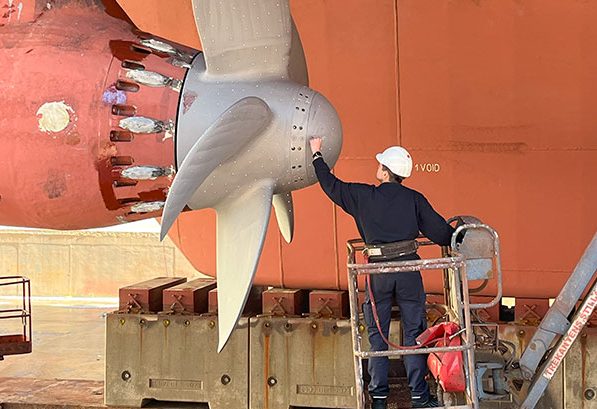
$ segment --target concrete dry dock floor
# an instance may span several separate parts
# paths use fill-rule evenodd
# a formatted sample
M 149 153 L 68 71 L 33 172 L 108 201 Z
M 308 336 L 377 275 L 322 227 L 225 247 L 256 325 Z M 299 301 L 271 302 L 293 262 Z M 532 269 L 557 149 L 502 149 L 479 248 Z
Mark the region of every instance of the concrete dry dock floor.
M 28 378 L 0 378 L 0 402 L 2 409 L 41 408 L 94 408 L 103 406 L 103 382 L 93 381 L 51 380 L 43 380 Z
M 34 301 L 32 307 L 33 335 L 33 353 L 24 355 L 6 356 L 4 361 L 0 361 L 0 377 L 23 377 L 39 379 L 70 379 L 103 381 L 104 375 L 105 321 L 103 316 L 107 313 L 118 308 L 115 300 L 85 300 L 64 298 L 38 301 Z M 19 320 L 0 320 L 0 334 L 18 333 L 21 329 Z M 15 300 L 0 297 L 0 309 L 15 307 Z
M 117 309 L 117 300 L 89 299 L 85 300 L 66 298 L 49 300 L 33 300 L 33 353 L 25 355 L 6 356 L 4 361 L 0 361 L 0 409 L 64 409 L 103 408 L 103 394 L 105 331 L 104 317 L 106 313 Z M 391 402 L 388 409 L 401 409 L 410 407 L 408 388 L 404 378 L 395 378 L 391 388 Z M 172 409 L 209 409 L 206 404 L 192 404 L 156 402 L 146 406 L 151 408 Z M 10 324 L 7 320 L 0 320 L 0 334 L 14 333 L 20 331 L 20 320 Z M 9 308 L 15 305 L 15 299 L 0 298 L 0 309 Z

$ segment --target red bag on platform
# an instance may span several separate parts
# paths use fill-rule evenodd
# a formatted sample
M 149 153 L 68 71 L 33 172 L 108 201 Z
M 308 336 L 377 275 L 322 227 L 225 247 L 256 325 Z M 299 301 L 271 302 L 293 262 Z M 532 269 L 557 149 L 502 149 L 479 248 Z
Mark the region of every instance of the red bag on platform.
M 463 367 L 463 359 L 462 352 L 457 352 L 450 352 L 429 354 L 428 361 L 428 365 L 431 372 L 438 381 L 445 392 L 465 392 L 465 377 Z M 450 340 L 449 337 L 460 331 L 460 327 L 456 323 L 450 322 L 446 322 L 429 328 L 417 337 L 417 343 L 427 345 L 435 343 L 435 347 L 450 346 L 457 346 L 461 345 L 461 340 L 459 335 Z

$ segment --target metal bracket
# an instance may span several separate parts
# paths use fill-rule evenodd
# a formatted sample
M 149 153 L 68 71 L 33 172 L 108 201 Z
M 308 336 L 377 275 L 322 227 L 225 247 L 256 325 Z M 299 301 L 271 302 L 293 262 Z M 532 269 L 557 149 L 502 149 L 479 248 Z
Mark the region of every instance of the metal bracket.
M 175 300 L 170 306 L 170 312 L 175 313 L 185 313 L 189 311 L 186 311 L 185 307 L 182 302 L 183 295 L 173 295 L 173 296 Z
M 504 367 L 502 364 L 491 362 L 480 362 L 476 364 L 476 382 L 479 400 L 488 400 L 492 401 L 508 399 L 509 395 L 506 391 L 506 385 L 504 373 Z M 486 392 L 483 386 L 483 379 L 490 370 L 491 372 L 491 379 L 493 392 Z
M 145 312 L 141 304 L 137 301 L 138 294 L 130 293 L 127 295 L 129 296 L 129 300 L 125 308 L 126 309 L 119 310 L 119 312 L 132 313 L 130 312 L 141 313 L 145 313 Z
M 273 297 L 274 305 L 269 311 L 272 315 L 276 315 L 276 310 L 280 310 L 278 311 L 283 315 L 287 315 L 287 312 L 283 305 L 283 301 L 286 298 L 282 297 Z
M 523 314 L 518 318 L 519 321 L 536 322 L 538 322 L 537 323 L 541 321 L 542 317 L 536 312 L 537 306 L 536 304 L 524 304 L 523 306 L 524 310 Z

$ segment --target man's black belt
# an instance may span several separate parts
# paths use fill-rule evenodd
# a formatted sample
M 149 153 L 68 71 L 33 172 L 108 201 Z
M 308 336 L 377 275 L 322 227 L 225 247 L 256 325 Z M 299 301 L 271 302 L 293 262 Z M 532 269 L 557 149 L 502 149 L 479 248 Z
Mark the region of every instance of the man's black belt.
M 370 262 L 376 262 L 395 259 L 404 256 L 416 253 L 419 246 L 419 243 L 415 240 L 406 240 L 391 243 L 373 244 L 366 244 L 363 252 Z

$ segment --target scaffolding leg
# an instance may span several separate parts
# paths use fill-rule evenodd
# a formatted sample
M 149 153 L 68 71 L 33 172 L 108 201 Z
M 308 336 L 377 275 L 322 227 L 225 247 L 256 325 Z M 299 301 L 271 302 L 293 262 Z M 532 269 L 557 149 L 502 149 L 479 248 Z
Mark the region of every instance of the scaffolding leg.
M 363 370 L 362 359 L 355 355 L 354 363 L 355 371 L 355 379 L 356 383 L 355 386 L 356 390 L 355 391 L 357 399 L 357 403 L 356 408 L 359 409 L 365 409 L 365 403 L 366 403 L 364 387 L 364 381 L 362 376 Z
M 462 290 L 463 294 L 459 294 L 459 299 L 462 300 L 462 306 L 464 314 L 464 326 L 466 330 L 464 340 L 469 347 L 466 352 L 466 369 L 468 393 L 469 403 L 473 409 L 478 409 L 479 403 L 477 395 L 476 374 L 476 366 L 474 351 L 475 342 L 472 324 L 469 297 L 468 279 L 466 271 L 466 267 L 462 267 L 459 271 L 459 275 L 462 281 Z
M 355 381 L 356 409 L 365 409 L 365 397 L 362 360 L 359 354 L 361 351 L 361 345 L 359 337 L 359 322 L 358 299 L 358 279 L 356 274 L 354 274 L 350 270 L 349 277 L 349 297 L 351 326 L 353 349 Z

